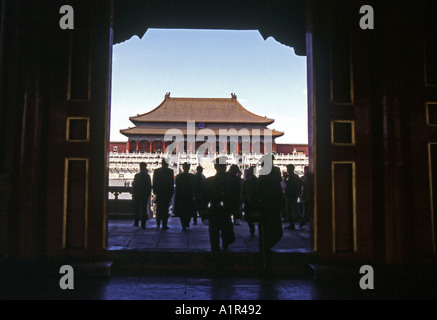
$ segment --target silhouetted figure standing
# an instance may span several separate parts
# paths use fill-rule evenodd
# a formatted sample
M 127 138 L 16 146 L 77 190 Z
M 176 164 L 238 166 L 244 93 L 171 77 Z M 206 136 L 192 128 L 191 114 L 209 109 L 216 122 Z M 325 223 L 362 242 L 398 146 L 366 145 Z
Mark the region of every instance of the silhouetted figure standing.
M 196 173 L 194 176 L 194 199 L 193 220 L 193 224 L 197 226 L 198 213 L 201 207 L 201 194 L 206 178 L 203 174 L 203 167 L 199 165 L 196 169 Z
M 134 176 L 133 185 L 133 189 L 134 215 L 134 226 L 138 226 L 140 219 L 141 221 L 141 227 L 144 229 L 146 226 L 147 216 L 148 218 L 147 211 L 148 201 L 150 197 L 152 188 L 150 175 L 148 173 L 147 168 L 147 164 L 141 161 L 140 166 L 140 172 Z
M 261 216 L 259 228 L 260 236 L 260 251 L 264 253 L 270 250 L 273 246 L 279 242 L 283 235 L 281 216 L 281 212 L 284 206 L 284 200 L 281 187 L 281 173 L 278 167 L 273 166 L 273 161 L 274 157 L 271 155 L 264 156 L 264 161 L 272 161 L 271 171 L 266 174 L 260 174 L 258 180 L 260 205 L 261 209 Z M 266 157 L 271 157 L 271 159 L 267 159 Z
M 241 219 L 241 197 L 240 199 L 242 181 L 241 180 L 241 172 L 238 166 L 234 164 L 232 165 L 231 165 L 227 173 L 229 177 L 229 180 L 231 191 L 229 191 L 237 195 L 231 200 L 235 202 L 231 205 L 235 208 L 233 215 L 232 216 L 234 225 L 239 225 L 238 220 Z
M 166 160 L 162 158 L 162 167 L 155 170 L 153 178 L 153 190 L 156 197 L 156 217 L 157 227 L 159 228 L 162 220 L 162 229 L 164 230 L 168 229 L 169 208 L 172 198 L 174 191 L 174 175 L 173 170 L 168 168 L 168 164 Z
M 235 204 L 236 202 L 235 197 L 239 198 L 239 195 L 233 192 L 232 184 L 226 172 L 226 157 L 220 157 L 215 160 L 214 166 L 217 174 L 206 179 L 205 184 L 204 192 L 202 196 L 203 203 L 208 209 L 207 217 L 202 217 L 202 220 L 208 219 L 209 223 L 209 231 L 211 251 L 214 255 L 220 252 L 220 239 L 221 237 L 223 249 L 227 249 L 229 245 L 235 241 L 235 236 L 231 217 L 236 209 Z
M 245 218 L 249 226 L 250 235 L 254 235 L 255 231 L 255 223 L 259 222 L 260 214 L 259 189 L 258 182 L 258 178 L 255 176 L 254 171 L 255 167 L 252 166 L 247 169 L 247 176 L 242 185 L 241 196 Z
M 297 200 L 301 192 L 302 185 L 302 181 L 298 175 L 294 171 L 295 167 L 292 163 L 286 166 L 288 175 L 286 183 L 285 193 L 286 201 L 286 209 L 287 215 L 289 222 L 289 226 L 286 228 L 293 230 L 295 229 L 295 223 L 299 215 L 298 211 L 298 207 Z
M 182 165 L 184 171 L 176 176 L 175 187 L 175 193 L 174 210 L 175 216 L 179 217 L 181 222 L 182 230 L 185 231 L 189 228 L 192 215 L 194 207 L 194 174 L 189 173 L 190 165 L 191 164 L 185 163 Z
M 302 204 L 303 219 L 300 224 L 300 228 L 304 225 L 309 222 L 311 209 L 312 197 L 312 186 L 311 175 L 310 175 L 308 166 L 304 166 L 304 174 L 302 178 L 303 183 L 301 196 Z

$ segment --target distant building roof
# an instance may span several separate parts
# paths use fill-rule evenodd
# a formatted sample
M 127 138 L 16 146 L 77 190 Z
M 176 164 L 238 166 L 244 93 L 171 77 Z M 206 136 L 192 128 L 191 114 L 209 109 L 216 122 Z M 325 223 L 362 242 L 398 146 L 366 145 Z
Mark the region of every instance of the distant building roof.
M 121 133 L 128 136 L 131 135 L 165 135 L 171 129 L 176 129 L 181 130 L 182 134 L 187 135 L 187 127 L 181 128 L 169 127 L 165 127 L 135 127 L 127 129 L 120 130 Z M 276 138 L 285 134 L 282 132 L 266 128 L 260 129 L 260 135 L 264 134 L 263 130 L 271 130 L 272 134 L 272 137 Z M 220 130 L 225 128 L 213 128 L 209 127 L 204 129 L 212 130 L 217 137 L 220 135 Z M 235 129 L 235 135 L 239 135 L 244 136 L 244 132 L 239 129 Z M 231 136 L 233 135 L 231 129 L 227 129 L 228 131 L 228 135 Z M 194 134 L 197 135 L 200 129 L 196 127 Z M 251 129 L 247 130 L 248 135 L 252 135 Z
M 141 122 L 181 122 L 194 121 L 198 123 L 252 123 L 268 125 L 275 121 L 269 118 L 260 116 L 248 111 L 239 103 L 235 94 L 232 94 L 230 98 L 173 98 L 167 93 L 163 102 L 157 107 L 151 111 L 143 114 L 128 118 L 136 125 Z

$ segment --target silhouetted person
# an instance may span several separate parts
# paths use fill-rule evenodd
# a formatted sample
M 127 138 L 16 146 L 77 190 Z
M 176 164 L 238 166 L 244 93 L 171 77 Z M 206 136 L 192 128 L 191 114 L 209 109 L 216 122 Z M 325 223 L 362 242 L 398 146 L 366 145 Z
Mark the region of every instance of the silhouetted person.
M 247 176 L 244 180 L 242 186 L 241 193 L 241 197 L 243 204 L 243 208 L 245 215 L 245 219 L 249 226 L 250 235 L 254 235 L 255 231 L 255 223 L 259 222 L 260 214 L 260 206 L 258 190 L 259 191 L 258 183 L 258 179 L 254 173 L 255 166 L 250 166 L 247 171 Z
M 270 250 L 281 239 L 283 234 L 281 216 L 281 211 L 284 206 L 284 200 L 281 188 L 281 173 L 278 167 L 273 166 L 274 157 L 271 155 L 264 155 L 264 167 L 266 165 L 265 161 L 272 161 L 272 166 L 270 171 L 266 174 L 260 174 L 258 181 L 259 190 L 258 192 L 260 201 L 261 215 L 259 228 L 260 236 L 260 251 L 264 253 Z M 266 157 L 272 157 L 269 159 Z
M 203 174 L 203 167 L 199 165 L 196 169 L 196 173 L 194 176 L 194 199 L 193 220 L 193 224 L 197 226 L 198 213 L 200 209 L 201 204 L 201 200 L 200 198 L 202 189 L 203 189 L 206 178 Z
M 234 203 L 232 204 L 235 208 L 232 218 L 233 216 L 233 221 L 234 225 L 239 225 L 238 220 L 241 219 L 241 197 L 240 199 L 242 181 L 241 180 L 241 172 L 238 166 L 234 164 L 232 165 L 231 165 L 227 173 L 229 177 L 230 188 L 233 190 L 229 191 L 238 195 L 233 198 Z
M 233 192 L 232 184 L 226 172 L 226 157 L 220 157 L 215 160 L 214 165 L 217 174 L 206 179 L 205 184 L 204 192 L 202 196 L 203 205 L 208 208 L 208 212 L 207 217 L 202 217 L 202 220 L 208 219 L 209 223 L 209 229 L 211 252 L 215 255 L 220 252 L 220 237 L 222 243 L 223 249 L 227 249 L 229 245 L 235 241 L 235 236 L 231 217 L 236 209 L 235 204 L 236 202 L 235 197 L 239 198 L 239 195 Z
M 285 193 L 286 203 L 286 210 L 289 223 L 288 229 L 295 230 L 295 223 L 299 216 L 297 200 L 301 192 L 302 185 L 302 181 L 298 175 L 294 171 L 295 167 L 292 163 L 286 166 L 288 175 L 286 183 Z
M 283 172 L 282 175 L 281 187 L 284 198 L 285 200 L 285 196 L 286 184 L 288 176 L 287 172 Z
M 302 205 L 303 219 L 300 224 L 300 228 L 301 227 L 309 221 L 312 199 L 312 186 L 311 175 L 310 175 L 308 166 L 304 166 L 304 174 L 302 178 L 301 178 L 303 182 L 301 198 L 302 200 Z
M 147 216 L 148 210 L 147 212 L 148 201 L 150 197 L 152 188 L 150 175 L 148 173 L 147 168 L 147 164 L 141 161 L 140 166 L 140 172 L 134 176 L 133 185 L 133 189 L 134 215 L 134 226 L 138 226 L 140 219 L 141 221 L 141 227 L 144 229 L 146 226 Z
M 153 178 L 153 190 L 156 197 L 156 217 L 157 227 L 159 228 L 162 220 L 162 229 L 164 230 L 168 229 L 169 208 L 172 198 L 174 191 L 174 175 L 173 170 L 168 168 L 168 164 L 166 160 L 162 158 L 162 167 L 155 170 Z
M 181 222 L 182 230 L 185 231 L 189 228 L 192 215 L 194 207 L 194 175 L 189 172 L 190 168 L 190 164 L 184 163 L 182 166 L 184 171 L 176 176 L 175 186 L 175 193 L 174 210 L 175 216 L 179 217 Z

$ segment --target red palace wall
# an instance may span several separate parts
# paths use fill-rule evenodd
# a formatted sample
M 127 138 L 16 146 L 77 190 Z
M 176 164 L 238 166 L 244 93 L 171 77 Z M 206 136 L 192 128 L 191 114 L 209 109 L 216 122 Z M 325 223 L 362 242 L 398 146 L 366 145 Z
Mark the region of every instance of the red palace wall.
M 297 153 L 301 152 L 308 156 L 308 145 L 306 144 L 276 144 L 276 152 L 279 154 L 292 154 L 294 150 L 295 148 Z
M 297 152 L 301 152 L 308 156 L 308 145 L 306 144 L 276 144 L 276 152 L 279 154 L 292 154 L 294 150 L 295 148 Z M 114 147 L 117 147 L 117 151 L 120 153 L 125 153 L 127 150 L 127 142 L 110 142 L 110 147 L 109 151 L 114 153 Z
M 109 150 L 110 152 L 114 152 L 114 147 L 117 147 L 117 151 L 120 153 L 125 153 L 127 149 L 127 142 L 110 142 L 110 146 Z
M 308 155 L 308 145 L 306 144 L 276 144 L 276 152 L 278 153 L 289 154 L 293 153 L 293 151 L 295 148 L 297 152 L 303 152 L 307 157 Z M 127 141 L 125 142 L 120 142 L 116 141 L 118 142 L 110 142 L 109 151 L 110 152 L 114 152 L 114 147 L 117 147 L 117 151 L 120 153 L 125 153 L 127 150 Z

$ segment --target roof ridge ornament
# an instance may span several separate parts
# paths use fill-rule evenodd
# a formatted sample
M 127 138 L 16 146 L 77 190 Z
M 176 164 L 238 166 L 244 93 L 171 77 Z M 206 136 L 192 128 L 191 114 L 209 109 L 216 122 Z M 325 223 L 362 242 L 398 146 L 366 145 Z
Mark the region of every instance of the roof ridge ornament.
M 237 97 L 235 93 L 231 93 L 231 99 L 233 100 L 237 100 Z
M 170 98 L 170 92 L 167 92 L 165 95 L 165 99 Z

